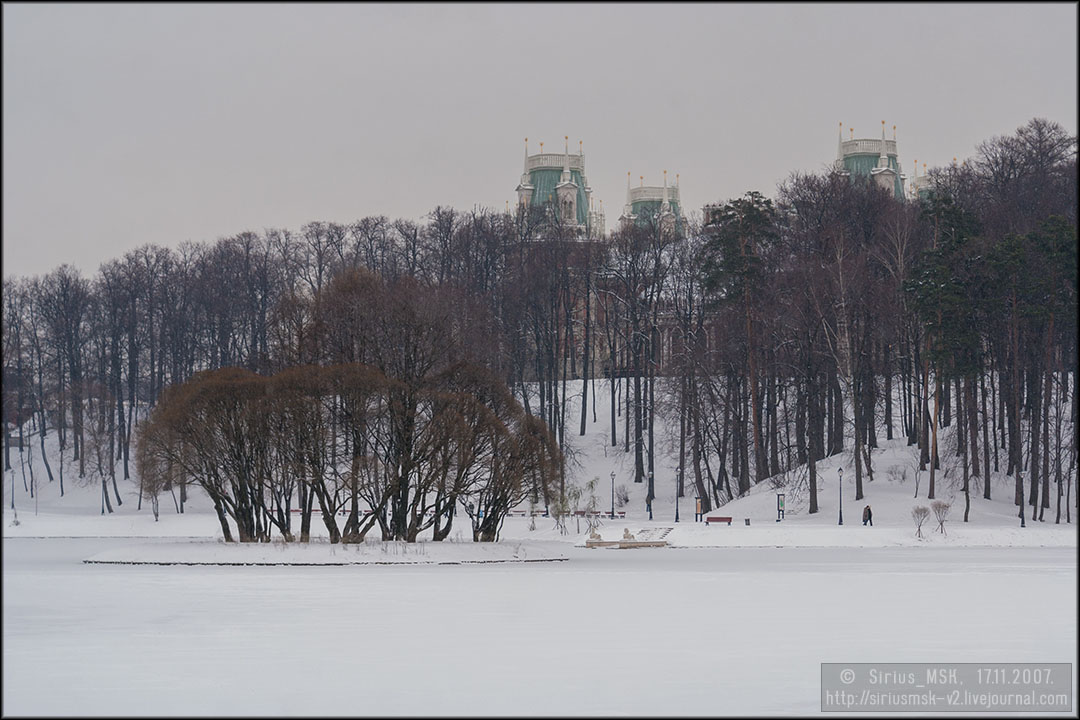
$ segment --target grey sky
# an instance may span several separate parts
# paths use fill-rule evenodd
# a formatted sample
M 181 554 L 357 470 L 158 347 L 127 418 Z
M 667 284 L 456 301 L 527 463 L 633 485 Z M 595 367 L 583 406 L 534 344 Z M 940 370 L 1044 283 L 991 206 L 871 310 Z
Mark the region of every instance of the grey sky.
M 819 171 L 835 157 L 838 122 L 855 129 L 855 137 L 880 137 L 881 120 L 896 126 L 901 163 L 937 165 L 973 155 L 977 143 L 1043 116 L 1077 133 L 1077 4 L 840 5 L 341 5 L 38 5 L 5 3 L 3 12 L 3 276 L 42 274 L 67 261 L 91 276 L 101 264 L 147 242 L 170 246 L 272 227 L 296 230 L 311 220 L 349 222 L 374 213 L 418 220 L 437 205 L 503 209 L 520 177 L 525 136 L 531 151 L 561 151 L 566 134 L 574 151 L 583 140 L 588 178 L 612 228 L 624 203 L 627 171 L 653 185 L 680 173 L 683 202 L 689 211 L 757 189 L 770 196 L 791 171 Z

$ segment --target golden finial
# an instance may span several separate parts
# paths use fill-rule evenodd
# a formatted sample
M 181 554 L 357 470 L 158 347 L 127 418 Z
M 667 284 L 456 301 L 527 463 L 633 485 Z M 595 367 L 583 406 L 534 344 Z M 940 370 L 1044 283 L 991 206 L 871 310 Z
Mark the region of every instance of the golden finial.
M 540 147 L 540 152 L 542 155 L 543 151 L 543 147 L 544 143 L 542 141 L 539 143 Z
M 854 140 L 853 139 L 853 128 L 849 128 L 850 134 L 850 139 Z
M 894 142 L 896 139 L 896 125 L 893 125 L 893 136 Z
M 643 175 L 638 177 L 640 178 L 640 185 L 643 186 Z

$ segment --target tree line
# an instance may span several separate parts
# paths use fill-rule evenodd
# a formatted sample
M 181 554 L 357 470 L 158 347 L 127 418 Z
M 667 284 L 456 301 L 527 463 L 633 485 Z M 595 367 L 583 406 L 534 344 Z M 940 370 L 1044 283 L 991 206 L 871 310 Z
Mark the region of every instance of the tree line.
M 295 365 L 268 376 L 237 367 L 202 371 L 186 382 L 167 387 L 138 434 L 136 457 L 140 477 L 157 515 L 157 495 L 172 483 L 197 482 L 212 500 L 226 541 L 233 540 L 229 520 L 235 524 L 240 541 L 268 541 L 274 529 L 288 542 L 294 539 L 292 512 L 295 497 L 300 515 L 299 541 L 309 541 L 313 516 L 321 518 L 332 542 L 360 542 L 378 524 L 382 538 L 415 542 L 420 532 L 431 529 L 435 541 L 449 536 L 459 504 L 471 518 L 473 540 L 495 541 L 507 511 L 527 498 L 536 503 L 552 499 L 562 457 L 544 422 L 527 415 L 503 382 L 482 365 L 468 361 L 451 326 L 459 319 L 452 306 L 407 279 L 390 285 L 363 271 L 350 271 L 337 276 L 312 304 L 322 306 L 322 322 L 313 328 L 312 346 L 326 349 L 330 364 Z M 339 528 L 338 515 L 347 516 Z
M 236 384 L 238 413 L 245 387 L 279 388 L 286 377 L 307 390 L 287 397 L 264 390 L 258 402 L 319 409 L 332 439 L 315 428 L 301 443 L 338 458 L 357 451 L 340 395 L 341 373 L 367 373 L 375 406 L 388 405 L 396 382 L 416 389 L 412 401 L 431 422 L 437 403 L 424 393 L 444 393 L 452 363 L 483 370 L 507 388 L 500 421 L 505 428 L 525 428 L 509 400 L 547 427 L 566 460 L 544 467 L 537 502 L 566 494 L 567 431 L 583 434 L 599 381 L 609 386 L 610 442 L 634 456 L 634 481 L 648 483 L 647 503 L 655 498 L 656 457 L 669 451 L 678 458 L 677 493 L 690 486 L 708 511 L 768 478 L 786 478 L 808 494 L 810 512 L 817 512 L 817 460 L 851 452 L 857 500 L 874 474 L 873 452 L 880 439 L 905 438 L 929 473 L 928 498 L 933 498 L 945 467 L 956 466 L 966 497 L 974 489 L 989 498 L 991 469 L 1014 477 L 1021 518 L 1026 503 L 1034 519 L 1050 506 L 1052 481 L 1068 519 L 1076 463 L 1076 139 L 1055 124 L 1037 118 L 1009 135 L 986 140 L 966 162 L 932 170 L 919 202 L 898 200 L 864 179 L 829 171 L 789 176 L 771 200 L 754 191 L 674 222 L 646 215 L 603 238 L 587 238 L 541 207 L 503 213 L 435 208 L 422 223 L 374 216 L 349 224 L 312 222 L 295 231 L 275 228 L 172 249 L 148 244 L 102 265 L 91 279 L 66 264 L 41 277 L 4 279 L 5 469 L 12 469 L 11 451 L 40 454 L 50 482 L 71 473 L 102 483 L 102 513 L 122 502 L 116 476 L 132 477 L 134 428 L 171 397 L 190 405 L 206 383 Z M 368 520 L 386 536 L 406 538 L 421 527 L 409 514 L 436 506 L 419 475 L 409 475 Z M 299 508 L 367 501 L 345 481 L 362 470 L 341 471 L 326 488 L 312 489 L 313 466 L 294 471 Z M 172 492 L 180 512 L 193 474 L 177 473 L 159 456 L 154 489 Z M 268 486 L 248 532 L 257 536 L 275 523 L 274 488 Z M 287 466 L 283 446 L 267 450 L 263 462 Z M 383 473 L 411 452 L 377 455 Z M 568 418 L 569 399 L 580 391 L 580 418 Z M 59 452 L 47 455 L 45 438 L 56 432 Z M 281 416 L 264 409 L 254 415 L 260 423 Z M 341 534 L 365 531 L 357 517 Z M 384 430 L 401 421 L 377 414 Z M 677 428 L 677 437 L 656 432 L 660 426 Z M 940 430 L 955 425 L 944 448 Z

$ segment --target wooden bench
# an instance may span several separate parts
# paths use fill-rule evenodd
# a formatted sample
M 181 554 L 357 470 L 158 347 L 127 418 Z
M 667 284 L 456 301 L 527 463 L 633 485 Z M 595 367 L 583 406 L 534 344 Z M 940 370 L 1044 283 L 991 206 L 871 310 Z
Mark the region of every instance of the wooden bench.
M 730 526 L 732 521 L 732 517 L 726 516 L 707 516 L 705 519 L 706 525 L 716 522 L 726 522 Z

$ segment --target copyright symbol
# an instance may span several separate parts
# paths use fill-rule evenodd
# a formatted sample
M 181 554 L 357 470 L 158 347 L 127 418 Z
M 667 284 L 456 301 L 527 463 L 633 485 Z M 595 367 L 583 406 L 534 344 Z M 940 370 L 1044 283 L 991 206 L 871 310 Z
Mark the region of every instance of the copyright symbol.
M 840 673 L 840 680 L 843 684 L 848 685 L 852 684 L 855 680 L 855 674 L 853 670 L 849 668 L 845 668 Z

